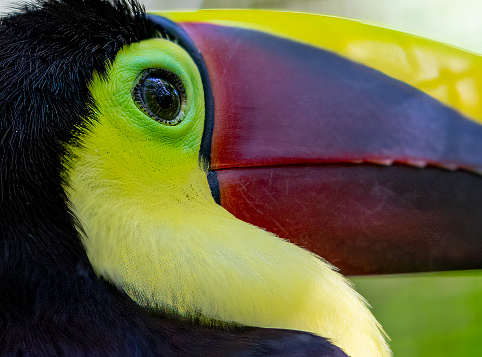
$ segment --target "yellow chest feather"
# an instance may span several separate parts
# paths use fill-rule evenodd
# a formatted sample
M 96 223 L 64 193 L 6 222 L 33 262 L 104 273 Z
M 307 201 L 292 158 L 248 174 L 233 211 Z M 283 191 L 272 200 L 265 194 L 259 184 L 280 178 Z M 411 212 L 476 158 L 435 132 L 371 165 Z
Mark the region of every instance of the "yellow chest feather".
M 69 195 L 75 213 L 85 233 L 84 242 L 90 260 L 96 272 L 126 291 L 132 299 L 142 306 L 198 319 L 207 324 L 231 323 L 309 331 L 329 338 L 352 356 L 387 356 L 384 338 L 376 321 L 367 308 L 363 300 L 338 273 L 320 258 L 263 230 L 236 219 L 213 201 L 203 172 L 199 169 L 192 170 L 192 182 L 172 182 L 168 190 L 155 193 L 141 190 L 127 193 L 113 181 L 106 180 L 101 171 L 90 171 L 93 176 L 89 179 L 81 160 L 71 173 Z

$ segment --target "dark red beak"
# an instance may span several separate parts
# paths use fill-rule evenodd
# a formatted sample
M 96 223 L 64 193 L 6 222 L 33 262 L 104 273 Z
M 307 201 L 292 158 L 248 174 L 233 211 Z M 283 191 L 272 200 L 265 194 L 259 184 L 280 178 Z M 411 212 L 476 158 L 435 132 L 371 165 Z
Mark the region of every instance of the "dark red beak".
M 211 163 L 210 180 L 222 206 L 243 220 L 271 231 L 322 256 L 346 274 L 368 274 L 482 268 L 482 126 L 418 89 L 373 69 L 317 47 L 254 30 L 206 23 L 187 22 L 178 24 L 175 36 L 187 36 L 204 61 L 213 102 L 213 121 L 207 123 L 203 144 Z

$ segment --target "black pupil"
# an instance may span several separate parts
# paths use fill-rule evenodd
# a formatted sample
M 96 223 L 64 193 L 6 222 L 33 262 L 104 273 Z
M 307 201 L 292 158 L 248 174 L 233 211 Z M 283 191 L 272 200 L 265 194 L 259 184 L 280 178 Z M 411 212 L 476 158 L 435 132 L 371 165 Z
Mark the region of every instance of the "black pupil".
M 143 92 L 144 102 L 145 104 L 153 114 L 165 120 L 172 120 L 176 118 L 179 113 L 181 105 L 180 96 L 178 90 L 169 82 L 163 79 L 154 77 L 150 77 L 144 81 Z

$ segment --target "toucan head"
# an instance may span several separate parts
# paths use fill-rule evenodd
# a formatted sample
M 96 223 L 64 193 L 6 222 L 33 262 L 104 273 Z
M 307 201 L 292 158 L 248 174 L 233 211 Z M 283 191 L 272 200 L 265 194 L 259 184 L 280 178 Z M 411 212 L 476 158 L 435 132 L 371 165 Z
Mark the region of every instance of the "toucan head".
M 209 155 L 200 151 L 206 125 L 206 110 L 205 87 L 199 69 L 203 69 L 182 45 L 183 41 L 164 29 L 160 22 L 160 35 L 122 47 L 103 74 L 95 72 L 88 86 L 93 105 L 90 118 L 66 146 L 62 174 L 69 203 L 89 259 L 95 271 L 121 289 L 144 308 L 183 316 L 203 323 L 223 326 L 235 324 L 302 330 L 328 337 L 349 354 L 371 354 L 388 355 L 384 337 L 378 324 L 366 307 L 364 302 L 330 266 L 315 255 L 276 236 L 236 218 L 216 202 L 208 182 Z
M 323 255 L 349 272 L 371 273 L 430 269 L 445 264 L 473 266 L 480 263 L 472 248 L 479 246 L 477 223 L 480 216 L 481 127 L 467 103 L 456 109 L 450 100 L 433 98 L 420 83 L 404 83 L 393 59 L 376 70 L 328 45 L 344 47 L 328 38 L 324 44 L 309 36 L 316 23 L 322 31 L 340 21 L 340 40 L 349 36 L 349 26 L 377 32 L 368 25 L 311 15 L 262 12 L 221 12 L 217 21 L 212 13 L 146 15 L 134 1 L 50 0 L 27 6 L 20 13 L 7 16 L 1 22 L 1 46 L 2 232 L 6 258 L 2 268 L 21 264 L 16 274 L 30 274 L 29 263 L 60 273 L 86 255 L 96 274 L 127 294 L 137 304 L 150 312 L 179 316 L 207 325 L 224 326 L 246 325 L 301 330 L 327 337 L 352 356 L 389 356 L 383 332 L 361 298 L 329 264 L 311 252 Z M 436 243 L 428 263 L 418 260 L 406 268 L 427 241 Z M 476 63 L 476 56 L 432 44 L 463 63 Z M 345 38 L 346 51 L 363 56 L 357 31 L 352 46 Z M 450 232 L 441 234 L 449 220 Z M 412 166 L 431 166 L 427 171 Z M 15 273 L 3 280 L 13 282 Z M 415 52 L 427 55 L 427 48 Z M 287 239 L 312 250 L 300 248 Z M 381 70 L 391 70 L 394 78 Z

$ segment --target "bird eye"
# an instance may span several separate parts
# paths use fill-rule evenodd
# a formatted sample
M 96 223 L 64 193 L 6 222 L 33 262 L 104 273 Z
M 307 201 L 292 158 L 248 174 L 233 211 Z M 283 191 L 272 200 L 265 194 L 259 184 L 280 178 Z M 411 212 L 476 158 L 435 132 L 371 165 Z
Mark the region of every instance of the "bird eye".
M 176 125 L 182 121 L 185 115 L 184 111 L 186 107 L 186 98 L 184 86 L 180 78 L 172 72 L 164 69 L 147 69 L 141 75 L 132 92 L 133 98 L 138 108 L 154 119 L 164 124 L 172 126 Z

